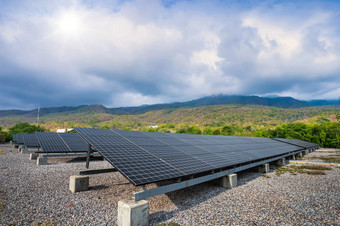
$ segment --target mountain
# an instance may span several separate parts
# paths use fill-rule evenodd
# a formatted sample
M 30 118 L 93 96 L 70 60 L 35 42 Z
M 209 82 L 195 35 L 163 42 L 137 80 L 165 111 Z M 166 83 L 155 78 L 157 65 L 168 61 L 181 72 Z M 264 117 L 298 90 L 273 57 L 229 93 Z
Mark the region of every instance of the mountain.
M 249 96 L 237 96 L 215 95 L 185 102 L 179 102 L 163 104 L 148 105 L 144 105 L 137 107 L 130 107 L 108 108 L 102 105 L 84 105 L 73 107 L 68 107 L 66 106 L 60 107 L 40 108 L 40 116 L 57 113 L 69 114 L 82 113 L 104 113 L 118 115 L 142 114 L 151 111 L 167 109 L 174 109 L 186 107 L 194 107 L 214 105 L 255 105 L 268 106 L 282 108 L 297 108 L 330 105 L 340 105 L 340 100 L 319 100 L 303 101 L 295 99 L 291 97 L 277 97 L 273 96 L 269 97 Z M 35 118 L 38 114 L 38 109 L 25 111 L 21 110 L 0 110 L 0 117 L 5 117 L 11 115 L 31 118 Z

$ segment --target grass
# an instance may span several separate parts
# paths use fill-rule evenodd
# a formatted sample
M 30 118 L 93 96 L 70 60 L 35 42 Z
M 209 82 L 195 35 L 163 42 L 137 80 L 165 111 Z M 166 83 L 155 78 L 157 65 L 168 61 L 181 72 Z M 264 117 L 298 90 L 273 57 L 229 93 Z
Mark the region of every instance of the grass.
M 297 166 L 300 167 L 302 169 L 317 170 L 332 170 L 332 168 L 327 166 L 315 165 L 303 165 L 301 166 Z
M 325 162 L 333 163 L 337 163 L 340 164 L 340 156 L 339 154 L 335 154 L 335 155 L 322 156 L 316 157 L 310 157 L 310 159 L 319 159 Z
M 0 149 L 0 154 L 5 154 L 7 152 Z
M 262 174 L 261 176 L 267 178 L 272 178 L 266 174 Z
M 300 166 L 290 165 L 291 166 L 286 166 L 280 167 L 275 170 L 275 174 L 278 176 L 281 176 L 282 174 L 289 173 L 292 175 L 303 174 L 303 173 L 311 175 L 326 175 L 325 170 L 329 170 L 333 169 L 331 167 L 312 165 L 304 165 Z

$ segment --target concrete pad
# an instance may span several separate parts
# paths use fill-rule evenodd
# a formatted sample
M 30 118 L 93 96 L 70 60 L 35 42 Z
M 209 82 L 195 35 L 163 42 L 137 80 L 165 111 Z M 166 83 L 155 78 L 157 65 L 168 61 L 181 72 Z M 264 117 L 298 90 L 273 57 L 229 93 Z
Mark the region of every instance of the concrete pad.
M 286 163 L 285 158 L 281 158 L 283 159 L 277 160 L 276 164 L 280 166 L 284 166 Z
M 70 180 L 69 189 L 70 189 L 72 193 L 83 191 L 85 191 L 89 189 L 89 176 L 87 175 L 72 175 L 74 176 L 70 176 Z
M 36 160 L 39 156 L 39 154 L 37 153 L 31 153 L 30 156 L 30 160 Z
M 230 174 L 230 175 L 222 177 L 221 181 L 221 185 L 223 188 L 227 188 L 230 189 L 237 186 L 237 174 Z
M 145 226 L 149 225 L 149 202 L 145 200 L 136 201 L 132 200 L 121 200 L 119 201 L 118 202 L 118 226 Z
M 37 160 L 37 165 L 47 165 L 48 163 L 47 158 L 42 157 L 38 157 Z
M 269 171 L 269 164 L 264 164 L 258 167 L 259 173 L 268 173 Z
M 25 148 L 21 148 L 21 151 L 19 151 L 23 154 L 28 153 L 28 150 Z

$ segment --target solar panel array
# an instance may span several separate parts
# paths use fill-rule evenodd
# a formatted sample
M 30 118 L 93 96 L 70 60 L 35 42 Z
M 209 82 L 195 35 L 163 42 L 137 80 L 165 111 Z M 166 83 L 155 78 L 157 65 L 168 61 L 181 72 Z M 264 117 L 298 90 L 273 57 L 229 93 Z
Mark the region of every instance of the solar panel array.
M 15 143 L 17 142 L 17 135 L 19 134 L 13 134 L 12 137 L 12 142 Z
M 51 153 L 59 153 L 80 152 L 87 152 L 88 148 L 88 143 L 81 138 L 78 134 L 67 133 L 63 133 L 41 132 L 35 132 L 36 135 L 40 144 L 40 145 L 44 152 Z
M 21 135 L 23 135 L 24 145 L 28 147 L 40 147 L 38 140 L 35 134 L 31 134 L 25 133 L 23 134 Z
M 239 164 L 283 154 L 303 149 L 301 147 L 270 139 L 265 138 L 243 137 L 214 136 L 204 135 L 178 134 L 141 132 L 137 131 L 127 131 L 100 129 L 81 128 L 73 128 L 85 139 L 128 179 L 136 186 L 174 178 L 182 177 L 228 167 Z
M 274 138 L 272 139 L 276 140 L 286 143 L 295 145 L 301 147 L 306 148 L 310 148 L 319 147 L 319 145 L 309 142 L 301 140 L 295 139 L 278 138 Z
M 24 142 L 23 135 L 21 134 L 16 134 L 16 143 L 19 144 L 24 144 Z

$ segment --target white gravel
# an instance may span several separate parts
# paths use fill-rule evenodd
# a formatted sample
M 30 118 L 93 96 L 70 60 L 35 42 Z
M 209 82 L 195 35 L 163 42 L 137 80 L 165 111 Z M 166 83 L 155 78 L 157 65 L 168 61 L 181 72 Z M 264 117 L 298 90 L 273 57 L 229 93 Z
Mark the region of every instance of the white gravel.
M 238 186 L 230 190 L 223 189 L 219 186 L 218 181 L 210 182 L 155 197 L 150 199 L 150 223 L 154 224 L 166 222 L 173 222 L 185 225 L 264 225 L 272 224 L 285 225 L 340 225 L 340 168 L 333 167 L 331 171 L 326 171 L 326 175 L 309 175 L 305 174 L 291 175 L 287 173 L 278 177 L 272 172 L 267 175 L 271 178 L 261 177 L 258 173 L 249 171 L 238 174 Z M 37 166 L 35 161 L 29 160 L 28 154 L 22 154 L 12 150 L 11 145 L 0 145 L 0 149 L 8 152 L 0 155 L 0 225 L 26 225 L 42 223 L 54 223 L 64 225 L 71 223 L 78 225 L 115 225 L 117 220 L 117 203 L 120 199 L 132 197 L 133 192 L 142 190 L 133 186 L 119 172 L 90 176 L 90 191 L 73 194 L 69 191 L 69 176 L 78 174 L 80 170 L 85 170 L 85 162 L 57 161 L 46 166 Z M 90 169 L 109 168 L 112 166 L 104 161 L 90 162 Z M 158 186 L 153 184 L 146 187 L 150 188 Z

